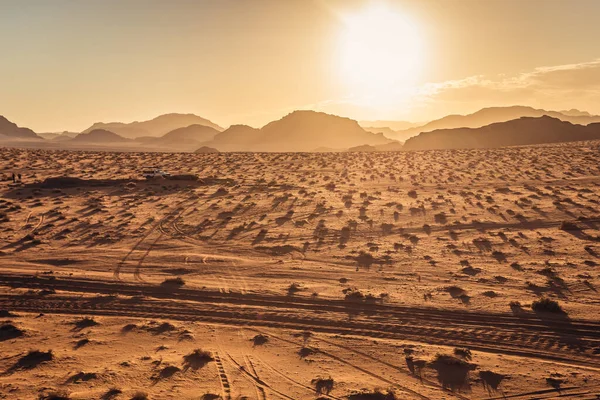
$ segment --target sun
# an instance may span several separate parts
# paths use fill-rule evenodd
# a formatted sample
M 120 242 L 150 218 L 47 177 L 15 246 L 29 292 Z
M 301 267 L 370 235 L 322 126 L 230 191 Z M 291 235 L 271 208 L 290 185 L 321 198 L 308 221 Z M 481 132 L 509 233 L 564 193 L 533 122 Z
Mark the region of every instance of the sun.
M 419 77 L 423 64 L 423 47 L 422 40 L 418 27 L 410 17 L 382 3 L 372 5 L 356 13 L 342 16 L 343 26 L 339 39 L 339 73 L 342 81 L 354 95 L 389 96 L 415 84 Z

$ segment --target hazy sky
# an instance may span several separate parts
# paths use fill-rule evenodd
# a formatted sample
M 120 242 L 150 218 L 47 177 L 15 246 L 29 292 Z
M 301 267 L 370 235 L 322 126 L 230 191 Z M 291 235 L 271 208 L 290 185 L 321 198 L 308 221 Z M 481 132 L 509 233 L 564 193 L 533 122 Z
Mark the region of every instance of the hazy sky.
M 415 0 L 411 1 L 323 0 L 0 0 L 0 115 L 37 131 L 82 130 L 95 122 L 144 120 L 168 112 L 193 112 L 224 126 L 237 122 L 260 126 L 295 109 L 314 109 L 360 119 L 402 119 L 421 121 L 452 113 L 470 113 L 484 106 L 521 104 L 551 109 L 578 108 L 600 114 L 600 0 Z

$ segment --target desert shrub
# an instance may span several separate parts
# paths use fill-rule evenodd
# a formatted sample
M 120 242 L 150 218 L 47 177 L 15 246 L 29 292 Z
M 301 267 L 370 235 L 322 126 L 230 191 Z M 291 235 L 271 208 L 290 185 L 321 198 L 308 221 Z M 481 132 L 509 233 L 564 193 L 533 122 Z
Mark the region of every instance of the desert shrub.
M 38 395 L 38 399 L 41 400 L 67 400 L 71 399 L 71 398 L 68 392 L 64 391 L 50 391 L 50 392 Z
M 319 378 L 321 377 L 314 379 L 310 382 L 315 386 L 315 390 L 317 394 L 329 394 L 333 389 L 334 385 L 334 381 L 331 377 L 327 378 Z
M 168 278 L 164 280 L 161 284 L 161 286 L 174 287 L 179 287 L 184 286 L 185 282 L 182 277 L 178 277 L 174 278 Z
M 266 344 L 269 340 L 268 336 L 261 334 L 257 334 L 250 340 L 252 341 L 254 346 L 257 346 Z
M 206 393 L 199 399 L 204 400 L 216 400 L 221 399 L 223 398 L 219 395 L 211 393 Z
M 172 377 L 173 375 L 182 370 L 178 367 L 174 366 L 165 366 L 159 373 L 155 378 L 155 380 L 166 379 Z
M 37 350 L 31 350 L 24 356 L 19 359 L 11 368 L 11 370 L 24 369 L 30 369 L 34 368 L 40 364 L 46 362 L 52 361 L 54 357 L 52 350 L 46 352 Z
M 100 399 L 103 400 L 111 400 L 115 399 L 118 395 L 122 393 L 122 392 L 120 389 L 116 388 L 110 388 L 109 390 L 102 395 Z
M 195 349 L 194 351 L 188 354 L 183 357 L 184 361 L 183 366 L 184 364 L 184 371 L 190 368 L 194 370 L 200 369 L 210 362 L 214 360 L 214 359 L 211 353 L 200 349 Z
M 341 291 L 345 294 L 344 300 L 348 301 L 357 302 L 362 302 L 365 298 L 364 294 L 359 290 L 355 288 L 347 288 Z
M 138 390 L 131 398 L 131 400 L 148 400 L 148 396 L 147 393 L 139 391 Z
M 143 328 L 155 335 L 162 334 L 168 332 L 172 332 L 178 329 L 177 328 L 176 326 L 168 322 L 165 322 L 158 324 L 155 321 L 148 323 L 149 324 Z
M 289 285 L 287 289 L 288 294 L 292 295 L 302 290 L 301 287 L 301 285 L 297 283 L 293 283 Z
M 522 310 L 522 306 L 520 302 L 518 301 L 511 301 L 509 304 L 510 309 L 514 312 L 518 312 Z
M 558 302 L 554 300 L 547 298 L 543 298 L 532 302 L 531 307 L 533 311 L 538 312 L 563 313 L 564 311 Z
M 24 331 L 20 329 L 14 325 L 9 323 L 7 323 L 0 326 L 0 341 L 3 341 L 20 337 L 24 335 Z
M 120 389 L 116 388 L 110 388 L 109 390 L 102 395 L 101 400 L 110 400 L 115 399 L 118 395 L 122 393 L 122 392 Z
M 77 383 L 81 381 L 87 381 L 92 380 L 97 378 L 99 376 L 95 373 L 87 373 L 82 371 L 73 375 L 67 379 L 67 383 Z
M 466 348 L 455 348 L 453 352 L 455 353 L 453 354 L 465 360 L 471 360 L 472 358 L 472 354 L 470 349 Z
M 309 356 L 317 353 L 317 350 L 309 347 L 304 346 L 304 347 L 301 348 L 298 353 L 299 354 L 301 358 L 305 358 Z
M 88 317 L 85 317 L 81 319 L 74 322 L 72 323 L 75 327 L 74 329 L 78 330 L 82 330 L 82 329 L 98 325 L 100 324 L 92 318 Z
M 400 400 L 392 391 L 388 391 L 385 393 L 378 389 L 377 389 L 373 391 L 363 391 L 358 393 L 354 393 L 348 396 L 348 400 Z

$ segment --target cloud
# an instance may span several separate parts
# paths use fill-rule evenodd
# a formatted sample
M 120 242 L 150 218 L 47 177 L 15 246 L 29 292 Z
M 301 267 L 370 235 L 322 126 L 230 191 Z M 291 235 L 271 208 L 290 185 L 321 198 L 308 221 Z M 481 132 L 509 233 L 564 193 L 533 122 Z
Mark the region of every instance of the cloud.
M 430 83 L 423 86 L 418 95 L 414 97 L 416 108 L 442 110 L 447 113 L 450 108 L 454 112 L 468 112 L 485 106 L 522 104 L 551 109 L 577 108 L 586 109 L 592 112 L 600 113 L 600 59 L 581 63 L 539 67 L 534 70 L 510 76 L 500 75 L 491 77 L 483 75 L 475 76 L 438 83 Z
M 553 110 L 560 110 L 576 108 L 600 115 L 600 59 L 591 61 L 582 63 L 540 67 L 519 74 L 487 76 L 479 75 L 448 81 L 425 84 L 417 87 L 403 88 L 389 88 L 388 93 L 376 93 L 362 96 L 350 95 L 334 99 L 325 99 L 308 104 L 297 104 L 261 113 L 242 116 L 241 120 L 258 120 L 262 122 L 280 118 L 284 115 L 297 109 L 310 109 L 353 118 L 359 120 L 390 119 L 402 119 L 414 121 L 425 121 L 451 114 L 467 114 L 485 107 L 494 106 L 524 105 Z M 257 122 L 255 126 L 263 126 Z

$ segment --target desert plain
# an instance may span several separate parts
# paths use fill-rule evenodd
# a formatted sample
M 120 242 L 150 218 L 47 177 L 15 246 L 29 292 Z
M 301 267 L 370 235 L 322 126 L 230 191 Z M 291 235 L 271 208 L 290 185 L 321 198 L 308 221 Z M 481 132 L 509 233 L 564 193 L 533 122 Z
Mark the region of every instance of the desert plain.
M 431 399 L 599 399 L 600 390 L 600 141 L 487 149 L 365 153 L 121 153 L 0 148 L 0 324 L 0 399 L 347 399 L 354 400 Z M 169 178 L 143 179 L 141 166 L 158 166 L 173 175 Z M 21 174 L 21 182 L 12 182 L 12 173 Z

